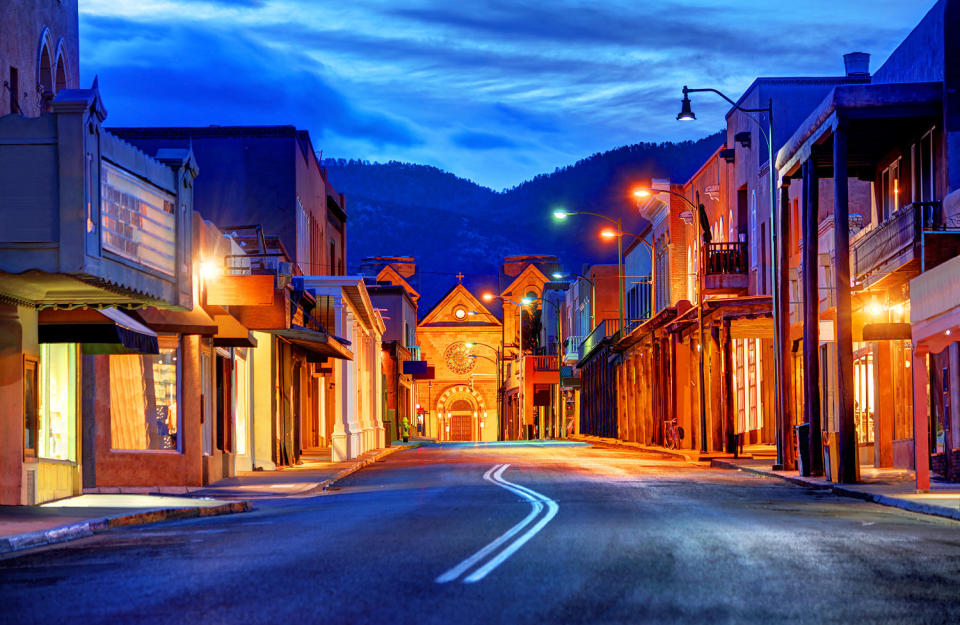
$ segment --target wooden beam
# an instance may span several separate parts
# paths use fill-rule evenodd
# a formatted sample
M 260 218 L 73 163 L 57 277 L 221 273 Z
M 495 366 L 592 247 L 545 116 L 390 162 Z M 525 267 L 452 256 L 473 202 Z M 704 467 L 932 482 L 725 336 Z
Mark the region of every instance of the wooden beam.
M 819 183 L 814 165 L 808 160 L 803 166 L 803 248 L 802 255 L 803 283 L 803 356 L 804 378 L 804 422 L 809 424 L 810 466 L 810 475 L 823 475 L 823 463 L 822 432 L 820 408 L 819 317 L 818 233 Z

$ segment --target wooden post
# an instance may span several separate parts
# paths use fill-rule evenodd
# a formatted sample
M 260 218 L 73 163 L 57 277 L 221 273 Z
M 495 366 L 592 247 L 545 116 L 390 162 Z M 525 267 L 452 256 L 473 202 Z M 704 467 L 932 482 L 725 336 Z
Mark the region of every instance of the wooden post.
M 709 407 L 709 419 L 712 424 L 712 441 L 710 449 L 719 451 L 724 449 L 724 445 L 722 387 L 723 381 L 721 363 L 721 351 L 719 326 L 711 324 L 709 331 L 710 342 L 709 340 L 710 351 L 709 356 L 711 385 Z
M 838 439 L 839 455 L 837 483 L 854 483 L 857 478 L 857 443 L 854 418 L 852 328 L 852 315 L 850 285 L 849 220 L 847 148 L 847 120 L 840 118 L 833 137 L 834 203 L 835 276 L 837 316 L 836 327 L 838 375 L 838 405 L 839 428 Z
M 912 372 L 913 378 L 913 391 L 915 459 L 916 489 L 918 493 L 927 493 L 930 488 L 930 475 L 929 464 L 930 460 L 929 445 L 929 400 L 927 384 L 928 380 L 927 355 L 916 350 L 913 354 Z
M 810 474 L 818 476 L 824 473 L 820 406 L 819 317 L 818 235 L 819 191 L 819 180 L 812 160 L 807 160 L 803 165 L 803 196 L 802 200 L 803 242 L 802 260 L 803 282 L 803 346 L 804 386 L 804 422 L 810 425 L 809 437 L 810 453 Z
M 790 224 L 790 201 L 789 194 L 790 178 L 785 176 L 781 179 L 781 186 L 778 235 L 779 255 L 778 270 L 779 310 L 780 327 L 779 335 L 773 339 L 780 343 L 781 395 L 781 404 L 782 423 L 780 429 L 782 455 L 784 467 L 794 467 L 796 463 L 794 447 L 791 443 L 793 439 L 793 429 L 797 416 L 793 414 L 793 402 L 789 400 L 797 390 L 788 381 L 792 380 L 792 360 L 790 356 L 790 308 L 789 271 L 790 237 L 791 228 L 796 228 L 795 224 Z
M 876 370 L 882 377 L 876 388 L 877 393 L 875 425 L 874 465 L 878 467 L 888 467 L 893 466 L 892 450 L 895 406 L 894 401 L 893 384 L 891 384 L 891 374 L 893 367 L 890 341 L 879 341 L 877 345 L 876 360 Z
M 731 331 L 731 321 L 726 318 L 723 322 L 722 347 L 723 369 L 723 377 L 724 381 L 723 388 L 724 433 L 727 452 L 737 455 L 737 447 L 735 437 L 735 429 L 733 383 L 733 367 Z

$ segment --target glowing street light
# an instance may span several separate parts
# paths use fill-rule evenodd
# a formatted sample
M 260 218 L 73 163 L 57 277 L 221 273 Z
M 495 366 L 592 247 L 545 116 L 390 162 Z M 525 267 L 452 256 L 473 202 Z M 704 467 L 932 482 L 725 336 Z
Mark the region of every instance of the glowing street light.
M 561 221 L 566 219 L 570 214 L 569 212 L 562 210 L 554 210 L 553 213 L 553 217 L 557 220 Z

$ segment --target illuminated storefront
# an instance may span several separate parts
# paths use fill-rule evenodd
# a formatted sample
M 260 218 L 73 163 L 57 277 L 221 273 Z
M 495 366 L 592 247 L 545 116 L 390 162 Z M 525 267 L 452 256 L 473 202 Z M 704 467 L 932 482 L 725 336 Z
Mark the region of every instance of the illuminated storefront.
M 178 450 L 179 416 L 178 410 L 179 386 L 179 343 L 176 336 L 158 336 L 159 355 L 109 355 L 111 448 L 115 450 Z

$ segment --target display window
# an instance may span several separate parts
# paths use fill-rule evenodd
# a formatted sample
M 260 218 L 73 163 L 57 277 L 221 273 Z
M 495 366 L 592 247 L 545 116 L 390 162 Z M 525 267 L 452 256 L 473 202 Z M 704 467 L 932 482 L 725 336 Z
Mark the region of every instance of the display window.
M 159 336 L 159 355 L 109 355 L 111 434 L 112 450 L 179 450 L 179 342 L 177 336 Z
M 38 444 L 38 454 L 40 458 L 72 461 L 76 461 L 77 399 L 78 367 L 77 345 L 72 343 L 55 343 L 40 345 L 40 376 Z
M 249 413 L 248 376 L 247 360 L 238 353 L 234 361 L 235 383 L 235 420 L 236 442 L 236 454 L 241 455 L 247 454 L 247 418 Z

